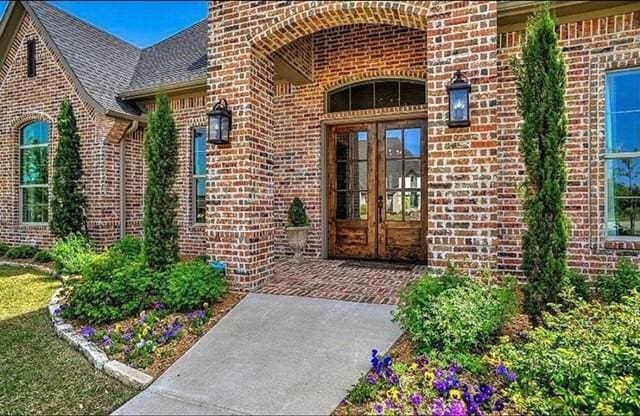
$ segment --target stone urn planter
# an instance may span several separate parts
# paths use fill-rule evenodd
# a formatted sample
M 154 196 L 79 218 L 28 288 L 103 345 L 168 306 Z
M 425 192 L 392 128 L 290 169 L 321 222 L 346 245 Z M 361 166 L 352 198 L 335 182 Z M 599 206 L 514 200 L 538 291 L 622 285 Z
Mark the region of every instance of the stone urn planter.
M 294 262 L 302 262 L 302 253 L 307 243 L 309 227 L 309 220 L 304 205 L 300 199 L 297 196 L 292 202 L 289 208 L 288 215 L 288 223 L 286 228 L 289 246 L 290 246 L 294 253 Z

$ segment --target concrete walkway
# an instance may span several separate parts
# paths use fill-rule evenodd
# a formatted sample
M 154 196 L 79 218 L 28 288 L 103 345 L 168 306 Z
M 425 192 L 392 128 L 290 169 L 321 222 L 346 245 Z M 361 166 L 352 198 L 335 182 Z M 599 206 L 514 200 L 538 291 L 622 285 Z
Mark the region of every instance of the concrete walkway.
M 329 414 L 337 407 L 348 389 L 369 366 L 370 351 L 373 347 L 383 351 L 389 348 L 402 332 L 391 320 L 392 306 L 309 298 L 261 294 L 249 294 L 193 347 L 148 388 L 116 411 L 115 414 L 296 414 Z

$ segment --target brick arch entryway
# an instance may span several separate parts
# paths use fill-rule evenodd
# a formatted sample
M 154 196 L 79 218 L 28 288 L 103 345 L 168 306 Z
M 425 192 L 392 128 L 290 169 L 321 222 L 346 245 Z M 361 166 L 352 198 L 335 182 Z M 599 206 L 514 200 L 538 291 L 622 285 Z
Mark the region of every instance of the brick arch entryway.
M 357 76 L 346 61 L 357 53 L 338 56 L 342 80 L 330 79 L 314 72 L 314 62 L 324 58 L 317 54 L 307 61 L 308 52 L 296 46 L 314 43 L 308 40 L 315 34 L 344 36 L 335 49 L 355 41 L 354 53 L 362 46 L 353 36 L 360 36 L 365 43 L 377 38 L 383 40 L 370 55 L 380 51 L 382 61 L 400 63 L 390 73 L 403 71 L 429 73 L 425 80 L 430 103 L 419 109 L 423 118 L 429 113 L 428 135 L 435 137 L 434 154 L 443 157 L 445 143 L 455 141 L 446 131 L 446 84 L 453 70 L 461 67 L 472 76 L 486 65 L 482 60 L 471 63 L 471 51 L 452 53 L 453 42 L 469 35 L 482 35 L 481 31 L 495 16 L 495 5 L 478 2 L 392 2 L 386 1 L 352 2 L 211 2 L 209 8 L 209 46 L 208 105 L 224 97 L 233 113 L 234 123 L 230 145 L 212 147 L 208 155 L 208 188 L 207 237 L 210 255 L 227 263 L 229 273 L 237 286 L 252 290 L 263 285 L 274 273 L 276 255 L 283 253 L 281 238 L 285 208 L 281 189 L 303 192 L 307 189 L 317 190 L 306 200 L 312 219 L 311 242 L 306 255 L 320 258 L 317 240 L 321 237 L 322 204 L 318 196 L 321 185 L 322 124 L 328 121 L 316 109 L 324 106 L 324 92 L 329 85 L 337 85 Z M 276 66 L 293 57 L 299 59 L 298 64 L 288 65 L 310 81 L 308 86 L 288 87 L 302 93 L 297 96 L 286 93 L 287 88 L 275 87 Z M 453 227 L 446 235 L 426 236 L 435 249 L 429 263 L 435 266 L 446 264 L 447 256 L 455 240 L 469 234 L 467 229 L 461 234 Z M 448 201 L 436 192 L 428 197 L 434 200 L 434 216 L 445 212 Z M 466 133 L 473 133 L 473 138 L 483 138 L 482 128 L 476 132 L 472 128 L 456 136 L 464 142 Z M 444 227 L 457 221 L 455 212 L 435 224 Z M 437 185 L 449 181 L 444 176 L 433 176 L 428 179 Z M 425 54 L 416 59 L 409 54 L 417 48 Z M 356 71 L 373 73 L 376 68 L 364 66 Z M 481 256 L 468 256 L 475 262 L 487 261 Z M 482 19 L 468 17 L 480 12 Z M 476 181 L 460 174 L 461 180 Z M 369 117 L 378 117 L 380 113 L 370 112 Z M 301 161 L 297 166 L 283 165 Z M 394 51 L 405 55 L 391 56 Z M 392 37 L 399 42 L 386 42 Z M 287 175 L 277 176 L 287 170 Z

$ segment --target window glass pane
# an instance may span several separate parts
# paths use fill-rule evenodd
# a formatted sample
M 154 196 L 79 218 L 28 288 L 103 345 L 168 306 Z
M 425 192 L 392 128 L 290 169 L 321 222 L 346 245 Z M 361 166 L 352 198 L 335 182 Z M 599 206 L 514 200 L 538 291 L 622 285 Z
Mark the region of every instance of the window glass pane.
M 399 105 L 399 81 L 384 81 L 380 82 L 375 82 L 375 108 L 393 107 Z
M 416 105 L 425 104 L 426 101 L 425 96 L 425 87 L 424 83 L 406 82 L 400 82 L 400 106 L 412 105 Z
M 386 160 L 386 189 L 398 189 L 402 188 L 402 160 Z
M 640 151 L 640 111 L 632 111 L 634 112 L 612 113 L 607 115 L 607 152 L 611 153 L 616 152 L 636 152 Z M 640 86 L 638 93 L 640 96 Z
M 344 88 L 344 89 L 331 93 L 329 97 L 329 112 L 349 111 L 349 88 Z
M 385 131 L 386 147 L 386 152 L 387 158 L 402 158 L 402 130 L 398 129 L 390 129 Z
M 46 184 L 48 181 L 48 146 L 37 146 L 39 147 L 22 148 L 20 152 L 21 154 L 20 166 L 21 176 L 21 184 Z
M 206 178 L 195 178 L 195 223 L 206 223 Z
M 467 120 L 467 95 L 468 91 L 465 89 L 459 89 L 455 90 L 450 90 L 450 109 L 451 121 L 463 121 Z
M 193 172 L 196 175 L 206 175 L 206 128 L 198 128 L 194 130 L 194 140 L 193 147 L 194 155 L 193 159 L 194 163 Z
M 419 189 L 421 186 L 421 172 L 420 159 L 406 159 L 404 165 L 404 188 L 410 188 Z
M 22 188 L 22 222 L 32 223 L 43 222 L 48 222 L 48 187 L 29 187 L 27 188 Z
M 607 160 L 607 205 L 608 209 L 607 216 L 607 227 L 609 236 L 639 236 L 637 221 L 638 219 L 638 210 L 640 199 L 640 158 L 634 158 L 632 159 L 615 159 Z
M 420 211 L 421 204 L 421 193 L 418 191 L 412 191 L 408 192 L 405 192 L 405 221 L 420 221 L 421 217 L 421 209 Z
M 608 112 L 621 112 L 635 110 L 640 110 L 640 80 L 640 69 L 634 70 L 620 71 L 607 74 L 608 102 Z
M 386 199 L 386 221 L 402 221 L 402 191 L 397 191 L 395 192 L 387 192 Z
M 365 83 L 367 84 L 362 84 L 351 87 L 351 110 L 357 110 L 370 109 L 374 107 L 373 83 Z
M 47 144 L 49 139 L 49 132 L 48 123 L 41 121 L 37 121 L 29 124 L 23 127 L 21 131 L 21 146 L 34 145 L 38 145 Z
M 404 129 L 404 157 L 420 157 L 421 147 L 421 128 L 411 128 L 409 129 Z

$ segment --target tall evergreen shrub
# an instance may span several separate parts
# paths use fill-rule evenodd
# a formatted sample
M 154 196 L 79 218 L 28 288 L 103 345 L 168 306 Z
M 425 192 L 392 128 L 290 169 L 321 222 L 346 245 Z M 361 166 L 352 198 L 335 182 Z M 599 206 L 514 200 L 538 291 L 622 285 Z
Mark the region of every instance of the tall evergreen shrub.
M 525 167 L 526 177 L 522 187 L 523 206 L 526 229 L 523 238 L 523 269 L 529 282 L 525 290 L 525 308 L 534 321 L 538 320 L 548 302 L 556 302 L 567 270 L 567 260 L 568 224 L 564 209 L 563 197 L 567 186 L 566 159 L 567 121 L 565 104 L 566 68 L 561 49 L 558 45 L 554 18 L 551 14 L 549 4 L 545 3 L 528 23 L 527 34 L 520 59 L 514 58 L 512 64 L 516 78 L 518 110 L 523 120 L 520 137 L 519 148 Z
M 178 152 L 177 133 L 174 119 L 170 109 L 168 97 L 164 94 L 159 94 L 156 100 L 156 110 L 150 115 L 149 123 L 145 132 L 144 147 L 147 176 L 144 197 L 144 230 L 143 253 L 147 265 L 153 269 L 162 270 L 177 260 L 178 256 L 178 228 L 176 216 L 177 212 L 177 194 L 174 188 L 178 166 L 177 156 Z
M 65 98 L 62 103 L 57 121 L 58 137 L 58 143 L 54 163 L 53 181 L 52 186 L 51 215 L 49 224 L 51 232 L 58 238 L 64 238 L 73 234 L 80 234 L 85 232 L 85 208 L 86 200 L 83 194 L 81 181 L 82 173 L 82 166 L 80 154 L 80 138 L 72 105 L 69 99 Z

